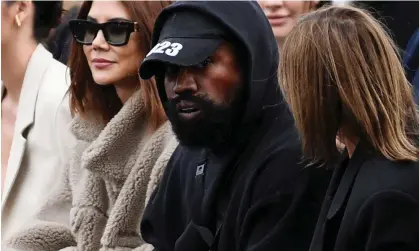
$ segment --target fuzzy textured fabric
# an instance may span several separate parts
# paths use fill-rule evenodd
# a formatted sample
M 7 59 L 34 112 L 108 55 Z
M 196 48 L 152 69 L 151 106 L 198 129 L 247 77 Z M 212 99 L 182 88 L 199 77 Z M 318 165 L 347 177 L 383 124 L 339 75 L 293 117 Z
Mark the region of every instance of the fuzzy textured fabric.
M 41 250 L 45 251 L 70 250 L 87 251 L 107 250 L 123 251 L 127 250 L 144 251 L 153 250 L 153 247 L 143 241 L 139 232 L 139 223 L 146 204 L 153 191 L 157 186 L 164 169 L 178 143 L 168 122 L 164 124 L 150 136 L 146 136 L 147 125 L 144 116 L 144 105 L 141 99 L 140 91 L 137 91 L 127 102 L 116 116 L 104 127 L 94 121 L 88 121 L 75 117 L 72 122 L 72 131 L 78 141 L 70 161 L 45 204 L 37 215 L 37 219 L 7 241 L 9 247 L 19 250 Z

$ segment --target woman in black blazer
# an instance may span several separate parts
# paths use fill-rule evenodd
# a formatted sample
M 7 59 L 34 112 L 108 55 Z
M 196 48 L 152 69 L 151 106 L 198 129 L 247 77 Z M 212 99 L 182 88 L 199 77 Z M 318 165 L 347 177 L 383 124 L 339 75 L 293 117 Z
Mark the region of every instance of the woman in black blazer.
M 303 17 L 287 38 L 282 51 L 279 76 L 282 89 L 293 113 L 303 144 L 304 151 L 307 157 L 326 164 L 337 163 L 310 247 L 311 251 L 333 250 L 338 251 L 419 251 L 419 146 L 418 142 L 419 130 L 419 113 L 412 96 L 412 87 L 406 79 L 398 56 L 396 47 L 381 25 L 368 13 L 354 7 L 332 6 L 309 14 Z M 335 141 L 337 135 L 347 148 L 343 157 L 336 149 Z

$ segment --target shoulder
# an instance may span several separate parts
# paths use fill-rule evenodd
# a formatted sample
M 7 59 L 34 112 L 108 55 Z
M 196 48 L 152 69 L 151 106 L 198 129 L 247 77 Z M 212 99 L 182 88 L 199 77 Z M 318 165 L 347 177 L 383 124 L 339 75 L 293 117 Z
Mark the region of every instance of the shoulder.
M 43 119 L 45 120 L 49 119 L 55 134 L 59 150 L 60 150 L 64 158 L 73 148 L 76 142 L 75 138 L 70 129 L 71 125 L 72 117 L 70 109 L 70 102 L 68 93 L 70 85 L 70 79 L 68 67 L 54 59 L 52 57 L 47 70 L 44 76 L 42 85 L 38 97 L 38 104 L 42 109 L 42 113 L 49 117 Z
M 354 192 L 360 194 L 378 194 L 382 191 L 386 191 L 390 190 L 395 191 L 399 191 L 403 193 L 408 194 L 419 200 L 419 162 L 394 162 L 381 157 L 377 157 L 363 163 L 357 176 L 357 180 L 358 188 L 354 187 Z
M 251 193 L 255 200 L 276 194 L 289 194 L 293 195 L 300 192 L 307 191 L 312 182 L 317 182 L 322 194 L 326 188 L 330 180 L 332 172 L 323 167 L 316 165 L 309 165 L 310 163 L 303 155 L 302 146 L 299 135 L 294 125 L 294 121 L 290 115 L 288 108 L 278 106 L 266 115 L 267 119 L 257 132 L 261 137 L 255 140 L 255 144 L 249 146 L 249 157 L 244 156 L 251 159 L 248 162 L 250 173 L 247 174 L 247 186 L 252 189 Z
M 42 80 L 38 94 L 37 102 L 40 103 L 40 102 L 51 109 L 59 110 L 57 109 L 62 107 L 61 112 L 64 111 L 69 114 L 68 103 L 68 93 L 70 85 L 70 80 L 69 71 L 67 67 L 51 57 L 47 69 L 44 74 Z
M 375 186 L 379 189 L 398 189 L 403 190 L 407 192 L 411 190 L 419 192 L 419 162 L 394 162 L 384 158 L 378 157 L 367 161 L 363 163 L 361 167 L 358 175 L 360 180 L 365 181 L 370 181 L 367 183 L 371 186 Z
M 170 123 L 167 121 L 156 130 L 148 141 L 142 152 L 149 156 L 145 158 L 155 158 L 156 160 L 155 165 L 162 167 L 167 165 L 167 163 L 178 145 L 177 139 L 172 130 Z
M 308 192 L 314 194 L 319 194 L 323 196 L 328 186 L 332 176 L 333 171 L 324 166 L 314 165 L 316 164 L 311 165 L 307 160 L 303 159 L 302 155 L 290 149 L 284 151 L 279 155 L 275 156 L 264 165 L 254 180 L 255 198 L 271 193 L 292 194 Z
M 175 150 L 178 145 L 177 139 L 172 130 L 170 123 L 167 121 L 157 129 L 147 141 L 146 145 L 142 151 L 142 155 L 146 154 L 148 159 L 150 157 L 158 159 L 159 158 L 163 158 L 167 162 Z
M 385 243 L 389 246 L 392 243 L 408 247 L 409 250 L 417 250 L 419 247 L 419 242 L 417 237 L 419 234 L 419 198 L 411 194 L 395 189 L 389 189 L 380 191 L 370 196 L 362 205 L 355 219 L 355 227 L 354 231 L 358 233 L 358 236 L 369 236 L 367 243 L 372 246 L 379 246 Z
M 312 190 L 317 193 L 323 196 L 332 176 L 333 171 L 326 168 L 329 166 L 320 166 L 320 164 L 312 164 L 310 159 L 304 158 L 301 140 L 292 120 L 285 115 L 283 119 L 276 119 L 269 128 L 254 152 L 256 161 L 259 162 L 252 179 L 255 198 L 271 193 L 283 194 L 285 193 L 292 194 L 301 193 Z M 262 162 L 258 161 L 259 158 Z
M 363 204 L 361 208 L 361 212 L 369 209 L 372 207 L 386 208 L 387 209 L 393 205 L 397 205 L 397 207 L 403 207 L 405 204 L 405 208 L 412 207 L 419 209 L 419 198 L 413 196 L 407 192 L 395 189 L 386 189 L 388 190 L 383 190 L 375 193 L 368 197 Z
M 169 121 L 167 121 L 163 124 L 155 131 L 150 139 L 151 142 L 162 142 L 165 146 L 165 144 L 177 142 L 176 138 L 172 129 L 171 125 Z
M 156 160 L 152 168 L 150 176 L 150 180 L 147 187 L 146 200 L 147 202 L 151 196 L 152 192 L 155 190 L 159 183 L 162 178 L 164 171 L 168 165 L 169 162 L 174 152 L 178 145 L 178 142 L 172 130 L 169 122 L 166 122 L 156 131 L 151 140 L 152 144 L 156 144 L 156 143 L 160 142 L 161 146 L 159 153 L 158 151 L 159 156 L 156 156 Z M 157 151 L 150 151 L 151 153 Z
M 69 97 L 68 93 L 70 85 L 70 79 L 68 67 L 54 59 L 50 57 L 49 63 L 47 69 L 44 74 L 40 88 L 38 94 L 37 102 L 37 106 L 41 108 L 43 113 L 48 115 L 54 123 L 58 120 L 64 120 L 67 125 L 71 119 L 69 103 Z M 51 113 L 53 113 L 51 117 Z
M 70 78 L 70 72 L 67 66 L 52 58 L 51 58 L 47 69 L 43 78 L 43 82 L 41 87 L 44 94 L 52 95 L 63 98 L 67 93 L 69 89 L 71 81 Z
M 166 163 L 174 151 L 178 144 L 178 142 L 173 132 L 169 122 L 166 122 L 158 128 L 147 140 L 141 152 L 140 158 L 151 159 L 149 158 L 158 160 L 160 158 L 164 158 Z M 144 144 L 141 141 L 140 144 Z

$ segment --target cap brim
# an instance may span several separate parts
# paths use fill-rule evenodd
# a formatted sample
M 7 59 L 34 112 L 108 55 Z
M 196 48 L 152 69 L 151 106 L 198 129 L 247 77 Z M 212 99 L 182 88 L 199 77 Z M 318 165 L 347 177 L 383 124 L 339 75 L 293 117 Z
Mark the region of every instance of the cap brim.
M 195 65 L 203 61 L 208 57 L 212 55 L 222 42 L 222 38 L 169 38 L 158 41 L 160 45 L 166 42 L 167 47 L 153 48 L 143 61 L 139 69 L 139 74 L 142 79 L 148 79 L 154 76 L 158 70 L 162 70 L 162 63 L 167 63 L 186 67 Z M 181 49 L 177 49 L 180 47 L 177 43 L 181 45 Z

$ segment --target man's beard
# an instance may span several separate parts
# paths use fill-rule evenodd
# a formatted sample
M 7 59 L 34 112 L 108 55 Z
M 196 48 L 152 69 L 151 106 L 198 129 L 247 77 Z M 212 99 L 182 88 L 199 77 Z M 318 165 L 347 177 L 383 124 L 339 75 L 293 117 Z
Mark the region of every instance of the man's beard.
M 181 144 L 187 146 L 196 147 L 219 148 L 227 146 L 232 143 L 234 128 L 238 125 L 239 101 L 237 98 L 228 104 L 216 104 L 206 97 L 200 97 L 189 95 L 182 95 L 175 99 L 169 100 L 167 110 L 168 119 L 170 120 L 173 130 Z M 195 118 L 190 120 L 183 120 L 179 115 L 176 109 L 176 105 L 182 100 L 192 102 L 199 108 L 201 113 Z

